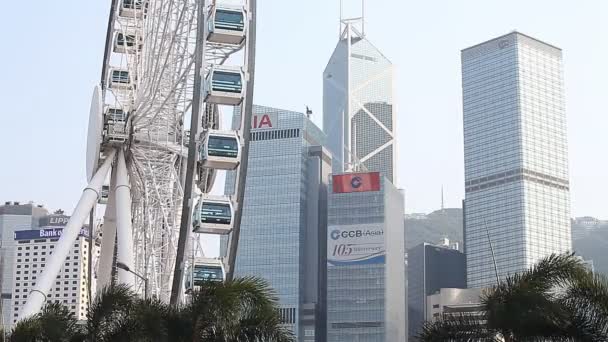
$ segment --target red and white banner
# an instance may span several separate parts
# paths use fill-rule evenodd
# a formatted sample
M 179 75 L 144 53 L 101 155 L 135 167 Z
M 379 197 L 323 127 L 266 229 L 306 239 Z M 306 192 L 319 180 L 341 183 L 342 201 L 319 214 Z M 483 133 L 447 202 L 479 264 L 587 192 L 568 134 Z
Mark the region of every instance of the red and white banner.
M 355 173 L 339 175 L 333 175 L 333 193 L 344 193 L 359 192 L 380 191 L 380 172 L 369 172 L 367 173 Z

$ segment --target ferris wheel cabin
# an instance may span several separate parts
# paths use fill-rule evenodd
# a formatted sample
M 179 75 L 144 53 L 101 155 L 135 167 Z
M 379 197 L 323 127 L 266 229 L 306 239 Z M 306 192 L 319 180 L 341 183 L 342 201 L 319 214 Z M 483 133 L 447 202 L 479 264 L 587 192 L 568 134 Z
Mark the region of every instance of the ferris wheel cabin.
M 109 197 L 110 187 L 109 185 L 102 185 L 102 186 L 98 201 L 99 204 L 107 204 L 108 202 Z
M 190 136 L 190 130 L 184 130 L 183 133 L 182 138 L 182 142 L 183 146 L 187 147 L 189 146 Z
M 234 131 L 224 131 L 210 130 L 207 134 L 204 142 L 201 146 L 200 155 L 200 160 L 203 167 L 216 169 L 229 170 L 233 170 L 239 165 L 241 148 L 240 140 L 237 133 Z
M 224 269 L 222 264 L 219 259 L 204 258 L 197 258 L 193 263 L 191 272 L 186 283 L 186 289 L 190 291 L 194 285 L 194 287 L 202 285 L 203 282 L 207 281 L 218 282 L 222 282 L 224 279 Z
M 148 6 L 148 2 L 143 0 L 122 0 L 121 3 L 119 14 L 122 17 L 131 17 L 129 18 L 141 17 Z
M 245 24 L 246 15 L 242 9 L 238 9 L 223 7 L 215 7 L 209 17 L 209 27 L 207 40 L 211 42 L 223 44 L 239 45 L 243 43 L 246 35 Z
M 215 197 L 203 195 L 195 208 L 193 216 L 193 231 L 196 233 L 226 235 L 230 233 L 233 227 L 234 213 L 234 209 L 232 203 L 228 197 Z
M 209 72 L 205 81 L 205 98 L 206 102 L 223 105 L 239 105 L 242 101 L 244 97 L 244 88 L 243 90 L 244 74 L 241 68 L 230 67 L 226 66 L 213 66 Z
M 110 142 L 121 143 L 125 142 L 128 138 L 128 134 L 127 119 L 128 113 L 121 109 L 117 108 L 108 108 L 106 111 L 104 123 L 104 137 L 106 141 Z
M 115 35 L 114 44 L 114 53 L 134 53 L 141 50 L 142 46 L 142 39 L 135 34 L 126 34 L 119 32 Z
M 117 89 L 133 89 L 133 84 L 131 76 L 129 70 L 115 69 L 111 69 L 109 75 L 109 81 L 108 83 L 110 88 Z

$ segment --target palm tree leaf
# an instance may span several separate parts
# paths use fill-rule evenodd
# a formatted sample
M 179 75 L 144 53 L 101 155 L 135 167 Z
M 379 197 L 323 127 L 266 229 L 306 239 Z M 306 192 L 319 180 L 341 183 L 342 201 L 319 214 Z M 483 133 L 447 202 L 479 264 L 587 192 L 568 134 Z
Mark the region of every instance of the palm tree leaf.
M 112 341 L 115 336 L 115 332 L 122 331 L 123 333 L 130 328 L 129 321 L 130 317 L 129 313 L 137 299 L 134 293 L 127 285 L 121 284 L 120 285 L 110 286 L 103 289 L 96 297 L 89 309 L 87 316 L 87 329 L 90 339 L 94 341 Z

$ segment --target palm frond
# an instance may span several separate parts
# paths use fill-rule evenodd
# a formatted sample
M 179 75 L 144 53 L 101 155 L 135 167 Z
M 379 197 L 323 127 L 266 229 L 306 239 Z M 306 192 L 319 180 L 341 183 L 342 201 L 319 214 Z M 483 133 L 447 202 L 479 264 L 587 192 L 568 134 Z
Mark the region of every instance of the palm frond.
M 37 316 L 33 316 L 21 320 L 17 322 L 17 323 L 11 332 L 11 342 L 36 342 L 41 338 L 43 333 L 40 321 Z
M 89 309 L 87 316 L 87 330 L 89 335 L 89 339 L 96 341 L 113 341 L 116 331 L 124 331 L 129 328 L 128 320 L 130 311 L 132 308 L 136 299 L 134 292 L 127 286 L 122 284 L 104 288 L 96 297 Z

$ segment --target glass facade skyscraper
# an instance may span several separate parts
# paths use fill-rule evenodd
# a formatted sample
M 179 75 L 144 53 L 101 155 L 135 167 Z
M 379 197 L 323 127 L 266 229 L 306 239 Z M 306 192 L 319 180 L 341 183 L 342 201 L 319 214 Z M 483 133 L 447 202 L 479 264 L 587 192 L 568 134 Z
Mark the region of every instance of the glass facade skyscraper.
M 336 161 L 333 166 L 335 172 L 360 169 L 380 172 L 392 182 L 395 182 L 395 115 L 393 105 L 393 67 L 390 61 L 368 40 L 351 25 L 347 24 L 343 33 L 327 65 L 323 75 L 323 128 L 328 138 L 327 146 Z
M 462 70 L 466 198 L 465 203 L 465 249 L 467 256 L 467 279 L 469 287 L 482 287 L 495 284 L 495 276 L 487 230 L 494 249 L 500 277 L 524 270 L 547 255 L 571 250 L 569 185 L 566 120 L 562 66 L 562 53 L 560 49 L 518 32 L 508 34 L 462 50 Z
M 328 198 L 327 277 L 327 342 L 351 342 L 406 341 L 407 333 L 405 290 L 404 232 L 403 221 L 403 196 L 388 179 L 379 176 L 375 179 L 367 173 L 333 174 Z
M 249 160 L 239 246 L 237 254 L 235 276 L 257 276 L 267 280 L 278 295 L 283 322 L 295 332 L 298 341 L 324 341 L 325 331 L 325 307 L 326 247 L 326 213 L 327 183 L 331 168 L 331 155 L 322 146 L 326 137 L 304 114 L 262 106 L 254 106 L 250 139 Z M 225 193 L 231 193 L 235 176 L 228 174 Z M 224 250 L 226 238 L 222 244 Z

